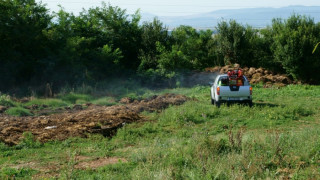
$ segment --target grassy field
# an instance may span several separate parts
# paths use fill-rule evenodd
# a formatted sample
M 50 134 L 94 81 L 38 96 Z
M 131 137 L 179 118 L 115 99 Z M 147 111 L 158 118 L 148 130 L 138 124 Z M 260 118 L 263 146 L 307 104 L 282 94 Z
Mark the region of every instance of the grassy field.
M 25 138 L 20 144 L 14 147 L 9 147 L 0 143 L 0 179 L 94 179 L 269 179 L 316 179 L 320 177 L 320 86 L 298 85 L 291 85 L 281 88 L 263 88 L 258 85 L 253 89 L 254 104 L 252 108 L 240 105 L 223 106 L 216 108 L 210 104 L 210 98 L 209 87 L 199 86 L 192 88 L 167 89 L 159 91 L 141 90 L 140 91 L 123 93 L 136 98 L 167 92 L 187 95 L 191 100 L 180 106 L 172 106 L 159 113 L 142 113 L 148 121 L 124 125 L 113 138 L 105 138 L 99 135 L 89 135 L 88 139 L 72 138 L 61 142 L 55 141 L 42 144 L 34 141 L 31 134 L 26 133 Z M 28 105 L 49 103 L 46 105 L 54 107 L 68 106 L 78 102 L 93 102 L 104 105 L 110 105 L 115 104 L 115 97 L 107 97 L 94 98 L 87 95 L 68 94 L 57 99 L 43 102 L 39 100 L 31 101 Z M 118 158 L 118 162 L 93 168 L 79 168 L 79 164 L 97 162 L 102 159 Z M 15 108 L 19 108 L 25 106 L 2 98 L 1 102 L 6 103 Z
M 68 109 L 72 108 L 76 104 L 83 104 L 90 103 L 98 105 L 110 106 L 119 104 L 118 102 L 121 98 L 125 97 L 129 97 L 133 99 L 142 99 L 159 93 L 162 91 L 156 91 L 146 88 L 141 87 L 139 83 L 134 81 L 122 80 L 115 80 L 108 82 L 102 82 L 101 84 L 97 84 L 98 88 L 93 88 L 93 87 L 84 85 L 77 88 L 66 87 L 60 90 L 59 94 L 55 94 L 54 98 L 48 98 L 38 97 L 33 95 L 27 98 L 27 102 L 22 101 L 15 98 L 7 95 L 0 92 L 0 106 L 7 107 L 5 114 L 13 116 L 34 116 L 41 115 L 40 111 L 45 109 L 53 112 L 50 113 L 54 113 L 60 109 Z

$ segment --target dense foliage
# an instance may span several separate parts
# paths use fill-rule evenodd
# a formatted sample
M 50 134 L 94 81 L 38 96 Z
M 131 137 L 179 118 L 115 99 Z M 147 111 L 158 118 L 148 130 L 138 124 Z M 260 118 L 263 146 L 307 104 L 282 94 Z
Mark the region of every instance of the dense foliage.
M 0 73 L 0 91 L 6 91 L 10 89 L 37 87 L 50 83 L 54 87 L 59 87 L 67 84 L 76 85 L 96 82 L 114 77 L 133 75 L 138 75 L 146 80 L 169 79 L 174 77 L 183 70 L 201 70 L 208 67 L 233 63 L 239 63 L 243 66 L 250 66 L 263 67 L 278 72 L 286 73 L 294 79 L 309 83 L 319 84 L 320 76 L 315 75 L 320 67 L 320 51 L 312 52 L 315 45 L 320 39 L 320 23 L 315 23 L 312 18 L 294 14 L 288 20 L 274 19 L 271 26 L 261 30 L 239 24 L 235 21 L 222 22 L 217 25 L 217 34 L 210 30 L 200 31 L 188 26 L 181 26 L 171 31 L 156 18 L 151 22 L 140 22 L 140 16 L 139 11 L 132 15 L 128 15 L 125 10 L 105 4 L 100 7 L 84 10 L 78 15 L 66 12 L 63 8 L 57 13 L 50 14 L 46 6 L 33 0 L 1 0 L 0 5 Z

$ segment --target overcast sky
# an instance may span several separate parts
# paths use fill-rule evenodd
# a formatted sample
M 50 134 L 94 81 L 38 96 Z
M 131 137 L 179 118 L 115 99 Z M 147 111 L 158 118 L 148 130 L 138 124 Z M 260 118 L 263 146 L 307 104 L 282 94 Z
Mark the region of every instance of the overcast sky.
M 137 9 L 141 9 L 141 13 L 151 13 L 158 16 L 179 16 L 196 14 L 213 11 L 221 9 L 236 9 L 245 8 L 268 7 L 281 7 L 297 5 L 312 6 L 320 6 L 320 0 L 111 0 L 107 1 L 107 0 L 103 2 L 109 3 L 113 6 L 118 6 L 123 9 L 127 9 L 128 14 L 134 13 Z M 100 6 L 102 1 L 100 0 L 42 0 L 43 4 L 47 4 L 47 7 L 52 11 L 59 11 L 58 4 L 62 5 L 66 11 L 73 12 L 76 14 L 80 12 L 83 8 L 87 9 L 93 7 Z M 40 2 L 41 0 L 37 0 L 35 1 Z

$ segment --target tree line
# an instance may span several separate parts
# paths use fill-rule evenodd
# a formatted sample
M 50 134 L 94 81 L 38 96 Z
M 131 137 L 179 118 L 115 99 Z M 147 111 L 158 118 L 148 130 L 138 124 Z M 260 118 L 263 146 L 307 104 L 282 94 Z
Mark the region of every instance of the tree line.
M 227 21 L 222 21 L 217 25 L 215 34 L 212 30 L 203 30 L 199 31 L 192 27 L 182 25 L 171 31 L 158 19 L 148 22 L 141 22 L 141 17 L 138 11 L 131 15 L 127 14 L 126 10 L 103 3 L 100 7 L 84 10 L 77 15 L 67 12 L 62 8 L 57 13 L 50 13 L 46 6 L 33 0 L 1 0 L 0 8 L 0 91 L 5 91 L 9 89 L 40 85 L 50 83 L 59 86 L 70 84 L 92 83 L 121 76 L 138 76 L 147 81 L 153 81 L 174 78 L 180 72 L 187 70 L 202 70 L 207 67 L 220 66 L 228 64 L 238 63 L 242 66 L 264 67 L 273 71 L 287 74 L 294 79 L 313 84 L 319 84 L 320 52 L 316 51 L 312 55 L 312 50 L 320 39 L 320 23 L 316 23 L 312 18 L 296 14 L 287 19 L 273 19 L 272 24 L 264 29 L 255 29 L 248 25 L 242 25 L 233 20 Z

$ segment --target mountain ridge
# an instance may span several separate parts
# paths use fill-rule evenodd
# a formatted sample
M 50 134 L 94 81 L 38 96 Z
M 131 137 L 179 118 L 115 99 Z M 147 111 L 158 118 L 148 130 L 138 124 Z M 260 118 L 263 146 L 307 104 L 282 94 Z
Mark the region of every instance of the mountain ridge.
M 277 18 L 287 19 L 289 17 L 293 14 L 296 14 L 309 16 L 314 19 L 315 22 L 320 22 L 320 6 L 306 6 L 296 5 L 292 6 L 276 8 L 269 7 L 253 8 L 230 9 L 218 10 L 199 14 L 182 16 L 157 16 L 150 13 L 142 13 L 142 21 L 152 21 L 155 16 L 165 25 L 170 29 L 173 29 L 181 25 L 188 25 L 193 27 L 197 29 L 214 29 L 220 21 L 227 20 L 227 21 L 232 19 L 237 21 L 238 23 L 245 24 L 252 26 L 256 28 L 262 28 L 272 24 L 272 19 Z

